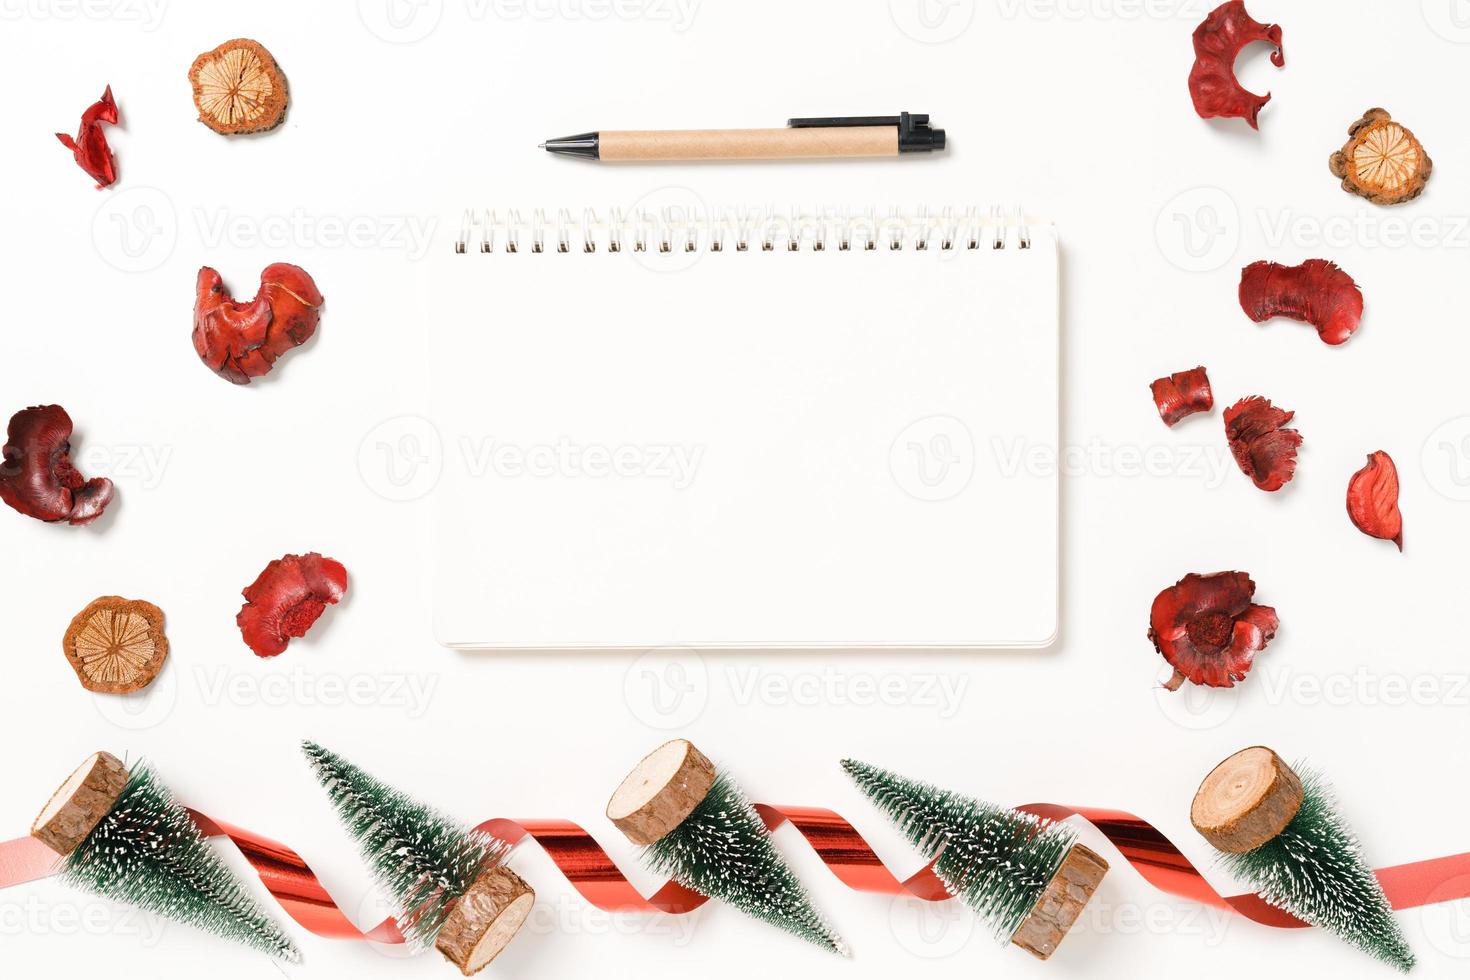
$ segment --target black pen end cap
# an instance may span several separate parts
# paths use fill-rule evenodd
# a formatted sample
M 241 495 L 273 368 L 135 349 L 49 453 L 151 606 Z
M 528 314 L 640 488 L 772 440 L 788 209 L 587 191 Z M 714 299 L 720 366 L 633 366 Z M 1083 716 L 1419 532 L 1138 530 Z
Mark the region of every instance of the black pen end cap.
M 913 114 L 904 111 L 899 117 L 898 136 L 900 153 L 917 152 L 926 152 L 945 149 L 946 144 L 945 130 L 931 127 L 928 114 Z

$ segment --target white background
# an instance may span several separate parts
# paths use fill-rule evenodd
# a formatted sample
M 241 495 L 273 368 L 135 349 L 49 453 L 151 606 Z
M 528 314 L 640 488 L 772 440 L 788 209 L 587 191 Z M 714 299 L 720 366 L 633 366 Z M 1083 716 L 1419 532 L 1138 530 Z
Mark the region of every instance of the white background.
M 689 735 L 761 800 L 835 806 L 907 873 L 918 861 L 846 783 L 835 763 L 848 754 L 1005 803 L 1044 800 L 1123 806 L 1154 820 L 1206 867 L 1210 853 L 1186 821 L 1190 795 L 1209 766 L 1243 745 L 1262 742 L 1327 770 L 1374 863 L 1391 864 L 1464 850 L 1465 604 L 1470 415 L 1463 375 L 1470 136 L 1462 123 L 1470 18 L 1463 2 L 1255 2 L 1257 18 L 1285 22 L 1287 68 L 1247 57 L 1246 84 L 1275 93 L 1259 132 L 1195 118 L 1184 86 L 1202 4 L 1111 0 L 949 0 L 917 17 L 913 0 L 806 3 L 712 0 L 678 9 L 630 0 L 617 8 L 426 1 L 392 27 L 382 0 L 353 4 L 66 5 L 56 0 L 3 0 L 0 62 L 5 130 L 3 412 L 56 401 L 76 418 L 82 466 L 117 479 L 120 498 L 94 529 L 55 528 L 1 513 L 5 678 L 0 693 L 5 769 L 0 836 L 20 836 L 56 782 L 95 748 L 150 758 L 188 804 L 293 844 L 364 922 L 377 914 L 364 873 L 294 747 L 312 736 L 456 815 L 567 816 L 588 825 L 645 887 L 633 850 L 600 815 L 607 795 L 637 758 L 669 734 Z M 1058 218 L 1064 249 L 1066 443 L 1063 640 L 1046 654 L 883 657 L 477 656 L 438 649 L 429 633 L 425 498 L 402 503 L 375 446 L 424 409 L 423 323 L 414 317 L 410 264 L 441 256 L 463 206 L 627 204 L 671 182 L 732 205 L 1018 203 Z M 1164 898 L 1119 866 L 1050 964 L 990 944 L 968 914 L 846 892 L 786 830 L 779 841 L 857 953 L 844 963 L 721 908 L 681 921 L 590 912 L 534 848 L 513 859 L 540 894 L 535 920 L 491 969 L 499 976 L 737 977 L 754 970 L 828 977 L 965 974 L 1129 977 L 1164 970 L 1210 979 L 1293 967 L 1369 978 L 1387 970 L 1320 933 L 1270 931 Z M 943 157 L 892 162 L 622 169 L 544 158 L 537 140 L 596 127 L 774 125 L 790 115 L 893 112 L 930 111 L 954 141 Z M 30 977 L 63 965 L 131 977 L 271 977 L 265 959 L 41 883 L 0 894 L 5 974 Z M 1145 624 L 1152 596 L 1188 571 L 1249 570 L 1284 625 L 1245 686 L 1232 692 L 1160 694 Z M 318 338 L 248 390 L 230 387 L 199 364 L 188 343 L 194 272 L 207 263 L 248 296 L 263 265 L 280 258 L 307 266 L 329 300 Z M 101 593 L 145 597 L 165 607 L 173 657 L 149 695 L 125 704 L 84 694 L 57 648 L 69 617 Z M 1331 350 L 1300 323 L 1249 324 L 1233 298 L 1240 266 L 1261 257 L 1293 262 L 1315 255 L 1339 260 L 1364 286 L 1369 310 L 1359 335 Z M 194 55 L 236 35 L 261 39 L 289 73 L 293 106 L 283 128 L 263 137 L 226 141 L 195 122 L 185 74 Z M 271 557 L 316 549 L 347 564 L 350 596 L 277 661 L 255 660 L 234 629 L 239 592 Z M 1379 103 L 1416 130 L 1437 164 L 1426 196 L 1388 212 L 1342 194 L 1325 166 L 1349 122 Z M 1219 408 L 1257 392 L 1295 410 L 1306 441 L 1295 483 L 1267 497 L 1228 465 Z M 1403 482 L 1406 554 L 1356 533 L 1342 511 L 1345 480 L 1375 448 L 1395 456 Z M 117 188 L 97 193 L 54 140 L 110 82 L 122 107 Z M 1463 902 L 1400 915 L 1425 977 L 1462 973 L 1470 956 L 1470 909 Z M 444 976 L 452 968 L 430 956 L 407 962 L 295 932 L 307 957 L 289 976 Z M 1222 405 L 1167 431 L 1148 400 L 1149 380 L 1203 362 Z M 430 248 L 401 233 L 405 218 L 436 233 Z

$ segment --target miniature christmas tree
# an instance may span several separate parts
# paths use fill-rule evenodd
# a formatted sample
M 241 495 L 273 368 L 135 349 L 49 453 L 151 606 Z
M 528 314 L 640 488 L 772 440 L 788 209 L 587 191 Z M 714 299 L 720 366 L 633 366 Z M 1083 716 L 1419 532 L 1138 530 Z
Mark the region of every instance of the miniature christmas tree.
M 1320 775 L 1309 771 L 1299 775 L 1269 748 L 1256 746 L 1229 757 L 1207 776 L 1192 804 L 1191 820 L 1202 835 L 1225 854 L 1223 864 L 1241 879 L 1252 885 L 1266 902 L 1330 932 L 1372 956 L 1407 973 L 1416 960 L 1395 920 L 1377 877 L 1361 858 L 1359 842 L 1338 813 L 1329 789 Z
M 646 847 L 645 858 L 652 869 L 701 894 L 728 903 L 740 911 L 830 951 L 847 954 L 846 946 L 812 905 L 802 885 L 776 849 L 761 818 L 732 781 L 716 771 L 712 763 L 690 743 L 682 739 L 668 742 L 644 759 L 617 790 L 608 805 L 607 815 L 634 843 Z
M 482 968 L 509 942 L 531 911 L 535 892 L 503 863 L 510 846 L 490 835 L 469 828 L 385 784 L 343 758 L 314 743 L 305 742 L 302 749 L 379 884 L 393 900 L 400 928 L 409 943 L 424 949 L 433 944 L 468 976 Z
M 94 754 L 60 789 L 32 827 L 32 834 L 65 856 L 60 877 L 66 883 L 200 929 L 290 962 L 300 961 L 299 951 L 271 918 L 261 910 L 238 879 L 211 848 L 187 812 L 147 766 L 139 762 L 130 773 L 121 761 L 105 752 Z
M 1076 842 L 1076 835 L 1064 826 L 918 782 L 860 762 L 845 760 L 841 765 L 861 789 L 934 864 L 934 871 L 945 885 L 987 923 L 1001 942 L 1013 942 L 1042 959 L 1050 957 L 1108 869 L 1102 858 Z

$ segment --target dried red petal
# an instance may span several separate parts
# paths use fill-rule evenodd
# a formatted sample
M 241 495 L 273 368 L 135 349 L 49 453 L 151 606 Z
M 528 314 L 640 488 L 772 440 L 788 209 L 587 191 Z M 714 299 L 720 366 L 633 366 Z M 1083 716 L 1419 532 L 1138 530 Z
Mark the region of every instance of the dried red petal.
M 1392 541 L 1402 551 L 1402 517 L 1398 506 L 1399 482 L 1395 465 L 1388 453 L 1376 451 L 1367 457 L 1367 464 L 1353 475 L 1349 482 L 1346 501 L 1349 518 L 1359 530 L 1372 537 Z
M 76 164 L 95 180 L 97 189 L 109 186 L 116 181 L 116 171 L 114 158 L 101 127 L 104 123 L 114 125 L 118 124 L 118 110 L 109 85 L 106 89 L 101 99 L 85 110 L 75 139 L 64 133 L 55 134 L 60 142 L 72 151 Z
M 1270 94 L 1259 96 L 1244 89 L 1235 77 L 1234 66 L 1239 53 L 1252 42 L 1265 41 L 1276 46 L 1270 60 L 1278 67 L 1284 66 L 1281 28 L 1277 25 L 1262 25 L 1250 17 L 1242 0 L 1231 0 L 1214 9 L 1194 31 L 1193 42 L 1196 59 L 1189 77 L 1189 88 L 1196 112 L 1201 118 L 1224 117 L 1243 117 L 1253 128 L 1257 128 L 1257 117 L 1261 109 L 1271 98 Z
M 260 287 L 253 301 L 237 303 L 224 288 L 219 274 L 211 268 L 202 268 L 198 274 L 192 341 L 200 359 L 220 376 L 236 384 L 248 384 L 252 378 L 267 374 L 281 354 L 308 341 L 316 330 L 324 300 L 310 275 L 295 265 L 276 262 L 262 271 Z
M 1151 607 L 1149 637 L 1158 652 L 1176 671 L 1166 686 L 1172 691 L 1185 681 L 1212 687 L 1231 687 L 1249 673 L 1256 653 L 1264 649 L 1280 625 L 1274 608 L 1251 603 L 1256 586 L 1245 572 L 1222 572 L 1209 575 L 1190 574 L 1157 595 Z
M 114 496 L 114 484 L 107 478 L 86 479 L 74 467 L 69 455 L 73 424 L 67 412 L 59 405 L 29 407 L 11 417 L 0 469 L 0 500 L 25 515 L 47 522 L 65 521 L 78 526 L 89 524 L 101 515 Z
M 1175 373 L 1151 383 L 1151 392 L 1160 415 L 1167 426 L 1172 427 L 1188 415 L 1212 410 L 1214 402 L 1212 390 L 1204 366 L 1193 369 Z
M 1249 318 L 1257 324 L 1280 315 L 1314 325 L 1324 343 L 1335 346 L 1344 342 L 1358 329 L 1364 306 L 1362 293 L 1352 277 L 1334 263 L 1320 259 L 1311 259 L 1297 266 L 1284 266 L 1273 262 L 1259 261 L 1243 269 L 1239 290 L 1239 302 Z
M 237 624 L 247 645 L 258 657 L 276 656 L 285 650 L 291 638 L 303 636 L 321 615 L 327 605 L 337 603 L 347 590 L 347 574 L 344 565 L 317 553 L 302 555 L 288 555 L 270 562 L 254 582 L 241 592 L 247 601 L 237 616 Z
M 1252 396 L 1239 401 L 1225 411 L 1224 420 L 1227 438 L 1233 455 L 1240 469 L 1262 490 L 1272 492 L 1280 489 L 1293 478 L 1302 437 L 1296 430 L 1283 427 L 1294 418 L 1294 413 L 1274 407 L 1270 401 L 1259 396 Z

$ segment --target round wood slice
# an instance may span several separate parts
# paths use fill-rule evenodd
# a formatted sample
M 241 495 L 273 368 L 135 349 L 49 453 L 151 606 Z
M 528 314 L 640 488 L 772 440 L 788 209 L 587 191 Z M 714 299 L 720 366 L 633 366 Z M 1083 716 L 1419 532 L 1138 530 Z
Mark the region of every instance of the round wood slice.
M 130 775 L 121 760 L 106 752 L 98 752 L 89 757 L 54 794 L 33 823 L 31 835 L 65 857 L 76 849 L 113 807 L 125 788 Z
M 606 815 L 635 845 L 648 846 L 659 840 L 681 824 L 706 796 L 715 778 L 715 766 L 687 740 L 677 739 L 663 744 L 643 759 L 615 791 L 607 806 Z
M 436 940 L 436 948 L 466 976 L 474 974 L 490 963 L 508 944 L 526 920 L 534 904 L 534 890 L 518 875 L 501 864 L 482 874 L 452 908 Z
M 131 694 L 150 685 L 162 668 L 169 652 L 168 642 L 163 630 L 163 614 L 159 607 L 147 601 L 105 595 L 95 600 L 74 617 L 63 637 L 64 654 L 85 688 L 96 693 Z
M 1214 846 L 1225 853 L 1242 853 L 1255 849 L 1278 835 L 1296 814 L 1303 801 L 1303 789 L 1299 777 L 1275 752 L 1265 747 L 1257 746 L 1242 750 L 1226 759 L 1207 775 L 1194 797 L 1190 813 L 1192 825 Z
M 1095 892 L 1109 868 L 1107 862 L 1098 854 L 1082 844 L 1074 844 L 1064 859 L 1035 906 L 1014 933 L 1011 942 L 1042 960 L 1049 959 Z

